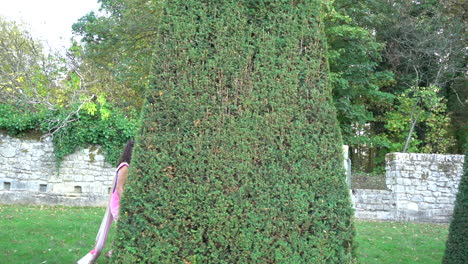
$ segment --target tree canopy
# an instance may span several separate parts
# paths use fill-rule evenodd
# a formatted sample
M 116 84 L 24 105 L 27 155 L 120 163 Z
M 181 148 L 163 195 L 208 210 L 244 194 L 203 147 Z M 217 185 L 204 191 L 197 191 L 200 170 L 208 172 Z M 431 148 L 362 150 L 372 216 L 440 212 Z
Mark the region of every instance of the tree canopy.
M 371 170 L 382 164 L 384 155 L 389 152 L 406 150 L 443 153 L 447 151 L 461 153 L 458 147 L 465 141 L 466 119 L 462 113 L 465 108 L 465 71 L 464 28 L 463 12 L 457 11 L 460 4 L 455 1 L 440 1 L 434 0 L 418 1 L 334 0 L 325 2 L 324 28 L 327 41 L 331 83 L 333 87 L 333 97 L 345 145 L 350 144 L 353 162 L 358 169 Z M 141 92 L 149 80 L 151 50 L 161 14 L 159 4 L 151 4 L 140 1 L 107 0 L 102 2 L 102 8 L 106 15 L 100 16 L 90 13 L 74 25 L 75 32 L 83 37 L 84 55 L 89 62 L 108 72 L 120 84 L 124 83 L 127 91 Z M 434 109 L 427 105 L 421 105 L 417 90 L 436 90 L 431 100 L 440 102 Z M 420 118 L 411 119 L 413 108 L 424 112 Z M 129 104 L 139 107 L 142 101 Z M 397 130 L 390 128 L 397 124 L 401 127 Z M 431 145 L 436 140 L 437 148 Z M 373 160 L 369 165 L 366 160 Z M 413 102 L 414 107 L 407 104 Z

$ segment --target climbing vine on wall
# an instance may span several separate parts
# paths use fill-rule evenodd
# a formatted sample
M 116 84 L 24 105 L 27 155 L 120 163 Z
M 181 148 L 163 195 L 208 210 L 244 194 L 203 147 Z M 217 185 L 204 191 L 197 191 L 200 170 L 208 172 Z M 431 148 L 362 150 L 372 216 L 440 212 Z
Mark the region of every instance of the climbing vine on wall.
M 129 139 L 134 137 L 137 120 L 137 111 L 124 112 L 105 103 L 104 98 L 98 98 L 94 104 L 89 104 L 82 108 L 76 109 L 72 111 L 69 109 L 39 110 L 32 112 L 7 104 L 0 104 L 0 130 L 4 130 L 8 134 L 12 136 L 19 136 L 27 132 L 34 131 L 38 131 L 42 133 L 44 137 L 50 135 L 53 139 L 55 156 L 59 163 L 65 156 L 74 152 L 81 147 L 86 147 L 90 145 L 100 145 L 103 149 L 107 161 L 111 163 L 115 163 L 119 157 L 123 144 Z

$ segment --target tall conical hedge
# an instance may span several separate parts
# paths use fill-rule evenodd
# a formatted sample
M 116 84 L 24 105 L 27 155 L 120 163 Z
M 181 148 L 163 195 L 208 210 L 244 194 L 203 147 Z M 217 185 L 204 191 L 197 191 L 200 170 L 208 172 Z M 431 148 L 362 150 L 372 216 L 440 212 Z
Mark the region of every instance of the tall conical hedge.
M 342 158 L 342 143 L 331 98 L 325 54 L 325 45 L 321 27 L 321 1 L 283 1 L 227 0 L 206 1 L 184 0 L 180 1 L 160 1 L 155 9 L 161 16 L 156 29 L 153 81 L 147 92 L 147 102 L 142 114 L 142 126 L 135 151 L 118 227 L 114 263 L 348 263 L 352 257 L 354 232 L 349 194 L 346 186 Z
M 465 148 L 464 173 L 460 182 L 456 199 L 453 217 L 450 225 L 447 243 L 443 261 L 444 264 L 463 264 L 468 263 L 468 144 Z

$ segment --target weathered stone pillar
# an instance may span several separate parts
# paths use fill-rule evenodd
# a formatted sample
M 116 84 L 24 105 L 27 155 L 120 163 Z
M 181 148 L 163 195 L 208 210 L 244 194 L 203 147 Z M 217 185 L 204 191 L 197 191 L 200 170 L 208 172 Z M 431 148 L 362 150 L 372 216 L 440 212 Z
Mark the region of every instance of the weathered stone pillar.
M 397 220 L 431 222 L 449 222 L 453 211 L 456 195 L 463 171 L 463 155 L 415 154 L 417 153 L 391 153 L 386 155 L 386 167 L 387 187 L 392 191 L 395 205 L 394 219 Z

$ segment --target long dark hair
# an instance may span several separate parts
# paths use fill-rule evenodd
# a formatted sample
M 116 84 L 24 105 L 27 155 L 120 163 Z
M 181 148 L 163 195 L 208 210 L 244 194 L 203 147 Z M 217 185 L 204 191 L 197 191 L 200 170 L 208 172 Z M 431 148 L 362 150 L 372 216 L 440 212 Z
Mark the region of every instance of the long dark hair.
M 118 161 L 116 166 L 120 165 L 123 162 L 125 162 L 129 164 L 131 163 L 132 153 L 132 152 L 134 145 L 134 141 L 132 140 L 128 140 L 120 157 Z

